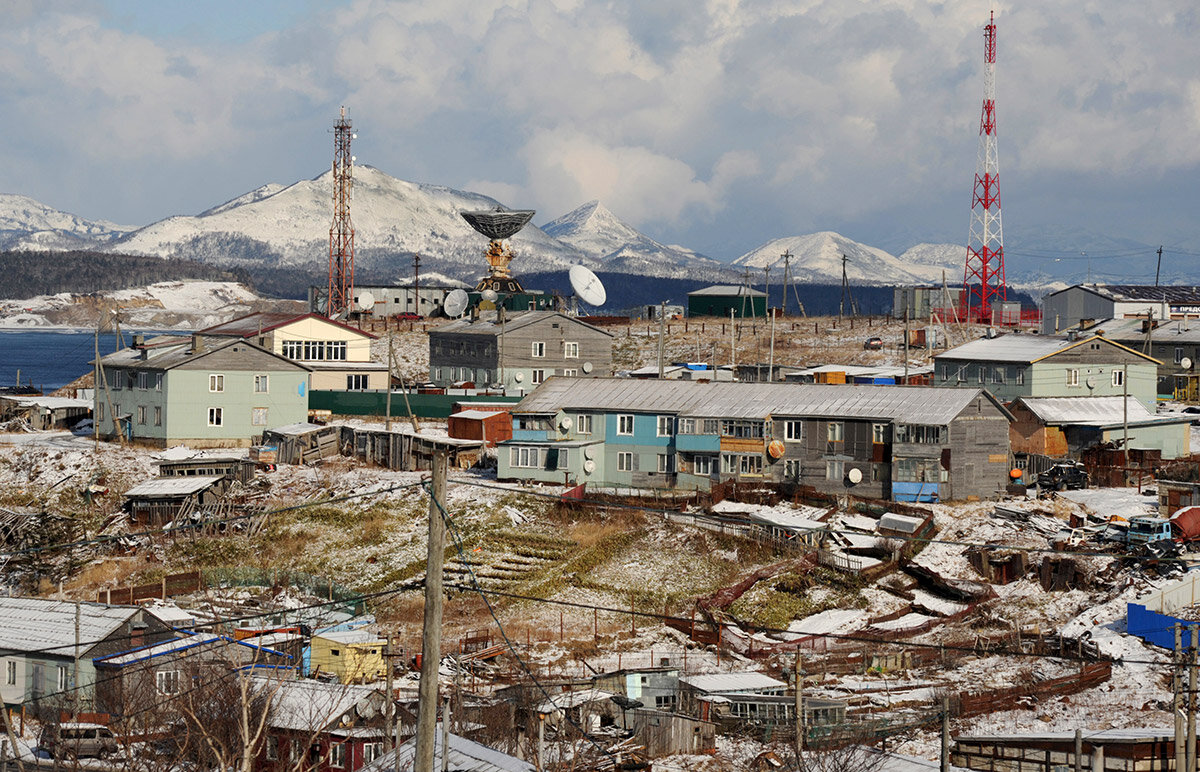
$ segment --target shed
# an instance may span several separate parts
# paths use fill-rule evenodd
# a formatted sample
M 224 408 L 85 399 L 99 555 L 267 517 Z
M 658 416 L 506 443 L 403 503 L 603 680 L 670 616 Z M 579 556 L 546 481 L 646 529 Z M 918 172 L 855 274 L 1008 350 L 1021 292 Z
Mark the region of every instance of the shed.
M 462 410 L 448 417 L 448 434 L 449 438 L 480 441 L 489 447 L 494 447 L 497 442 L 505 441 L 512 438 L 512 420 L 507 407 L 499 410 L 473 409 Z
M 878 532 L 883 536 L 908 539 L 915 538 L 922 538 L 933 526 L 931 515 L 923 519 L 917 517 L 888 512 L 881 516 L 878 527 Z
M 242 482 L 253 481 L 256 464 L 249 459 L 237 457 L 210 457 L 198 456 L 193 458 L 179 459 L 165 459 L 154 462 L 158 469 L 159 476 L 163 478 L 205 476 L 219 476 Z
M 297 423 L 264 431 L 262 444 L 276 447 L 276 463 L 281 463 L 301 465 L 338 455 L 339 449 L 340 427 L 307 423 Z
M 216 476 L 194 476 L 192 477 L 156 478 L 142 483 L 125 492 L 126 501 L 132 522 L 153 525 L 162 525 L 201 508 L 218 504 L 228 488 L 228 478 Z
M 372 681 L 383 676 L 386 672 L 383 655 L 385 640 L 378 635 L 361 629 L 313 634 L 311 641 L 311 654 L 310 663 L 311 673 L 323 672 L 335 674 L 343 684 Z
M 683 714 L 644 709 L 636 709 L 626 714 L 628 728 L 634 731 L 635 742 L 643 746 L 645 755 L 651 758 L 680 754 L 692 755 L 711 754 L 716 752 L 716 723 Z
M 418 471 L 431 469 L 434 455 L 445 452 L 452 467 L 468 468 L 477 462 L 483 445 L 479 440 L 461 439 L 414 432 L 410 426 L 400 425 L 390 431 L 374 429 L 362 429 L 346 426 L 341 427 L 341 443 L 344 453 L 367 463 L 377 464 L 397 471 Z
M 764 292 L 744 286 L 722 285 L 714 285 L 688 293 L 688 304 L 687 313 L 689 317 L 704 316 L 713 316 L 728 318 L 731 314 L 736 317 L 757 318 L 765 318 L 767 297 Z
M 0 395 L 0 422 L 18 418 L 23 420 L 36 430 L 67 429 L 79 421 L 90 416 L 92 412 L 92 402 L 87 400 L 47 396 Z

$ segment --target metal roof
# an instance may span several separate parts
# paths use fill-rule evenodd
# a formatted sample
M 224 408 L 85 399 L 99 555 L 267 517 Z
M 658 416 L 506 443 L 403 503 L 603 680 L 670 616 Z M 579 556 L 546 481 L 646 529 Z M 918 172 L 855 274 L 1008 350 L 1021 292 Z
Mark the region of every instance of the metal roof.
M 264 688 L 271 695 L 270 724 L 272 728 L 300 731 L 321 730 L 353 709 L 364 718 L 374 717 L 386 698 L 382 691 L 369 687 L 353 685 L 329 684 L 313 680 L 282 680 L 259 678 Z
M 1119 302 L 1126 301 L 1136 302 L 1151 301 L 1173 304 L 1200 305 L 1200 286 L 1164 285 L 1157 286 L 1149 285 L 1099 284 L 1078 284 L 1050 294 L 1052 296 L 1077 288 L 1092 292 L 1108 299 Z
M 198 350 L 193 349 L 193 337 L 163 336 L 152 340 L 140 348 L 128 347 L 102 357 L 100 361 L 104 367 L 114 367 L 150 370 L 169 370 L 186 363 L 197 361 L 213 353 L 235 345 L 247 346 L 260 353 L 277 361 L 279 367 L 287 366 L 291 368 L 306 371 L 310 369 L 305 365 L 283 357 L 256 344 L 239 338 L 231 340 L 219 339 L 201 342 L 202 347 Z
M 752 672 L 710 674 L 704 675 L 680 676 L 680 684 L 686 684 L 697 690 L 708 693 L 733 693 L 750 692 L 769 689 L 773 690 L 786 688 L 786 684 L 763 673 L 750 671 Z
M 448 768 L 457 772 L 535 772 L 535 767 L 530 763 L 460 736 L 449 733 Z M 415 748 L 415 737 L 400 746 L 398 750 L 386 753 L 371 763 L 360 768 L 361 772 L 389 772 L 396 768 L 395 756 L 399 753 L 399 769 L 403 772 L 412 772 L 414 766 Z M 443 754 L 443 733 L 439 722 L 435 733 L 433 769 L 441 769 Z
M 125 492 L 126 498 L 147 498 L 185 496 L 195 494 L 215 485 L 224 479 L 222 476 L 181 476 L 166 478 L 153 478 L 133 487 Z
M 229 645 L 238 645 L 276 655 L 287 656 L 280 652 L 269 648 L 260 642 L 238 641 L 223 635 L 201 632 L 174 639 L 161 643 L 124 652 L 96 660 L 97 664 L 120 666 L 144 661 L 168 654 L 184 651 L 201 646 L 223 642 Z
M 674 414 L 687 417 L 764 419 L 768 417 L 836 417 L 906 421 L 916 423 L 947 424 L 983 393 L 1007 415 L 1006 410 L 985 391 L 973 388 L 944 388 L 916 386 L 866 385 L 668 381 L 609 378 L 552 377 L 519 403 L 511 412 L 551 414 L 561 410 Z
M 714 285 L 709 287 L 704 288 L 687 293 L 689 297 L 694 296 L 732 296 L 763 297 L 767 296 L 764 292 L 743 286 L 725 285 Z
M 377 336 L 316 313 L 295 314 L 266 312 L 256 312 L 197 331 L 201 334 L 211 336 L 248 338 L 305 320 L 312 319 L 323 322 L 362 337 L 373 339 Z
M 1155 359 L 1101 336 L 1082 337 L 1074 341 L 1058 336 L 1023 334 L 1008 334 L 990 338 L 981 338 L 935 355 L 934 360 L 965 360 L 989 362 L 1033 363 L 1074 347 L 1091 342 L 1100 341 L 1119 350 L 1156 363 Z
M 1189 423 L 1195 416 L 1188 414 L 1160 415 L 1152 413 L 1140 402 L 1133 397 L 1110 396 L 1097 397 L 1019 398 L 1019 402 L 1034 414 L 1042 423 L 1050 425 L 1070 425 L 1104 427 L 1119 426 L 1127 422 L 1131 426 L 1144 426 L 1156 424 L 1178 424 Z M 1127 411 L 1122 404 L 1123 399 L 1128 406 Z
M 1085 331 L 1137 348 L 1144 344 L 1147 334 L 1141 329 L 1145 319 L 1131 318 L 1129 319 L 1107 319 L 1091 325 Z M 1166 344 L 1200 343 L 1200 322 L 1193 320 L 1155 320 L 1157 326 L 1150 332 L 1150 338 L 1153 343 Z
M 44 652 L 52 656 L 72 657 L 76 638 L 75 621 L 76 603 L 71 601 L 18 597 L 1 597 L 0 602 L 0 651 L 17 652 Z M 84 653 L 110 635 L 132 617 L 138 614 L 140 609 L 129 606 L 112 606 L 86 602 L 78 604 L 80 615 L 79 640 L 84 642 L 79 649 Z
M 577 317 L 550 310 L 530 310 L 521 312 L 507 314 L 503 325 L 504 331 L 511 331 L 554 318 L 574 323 L 609 337 L 614 337 L 613 333 L 590 324 Z M 475 334 L 495 336 L 501 332 L 501 326 L 496 315 L 482 315 L 477 319 L 465 318 L 454 321 L 429 331 L 431 335 L 447 333 L 464 334 Z

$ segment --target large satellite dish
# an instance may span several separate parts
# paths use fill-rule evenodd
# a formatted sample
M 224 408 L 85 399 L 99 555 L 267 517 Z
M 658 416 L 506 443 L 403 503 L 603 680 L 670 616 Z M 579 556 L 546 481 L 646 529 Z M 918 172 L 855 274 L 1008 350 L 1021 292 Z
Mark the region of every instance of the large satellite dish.
M 359 293 L 357 299 L 357 306 L 360 311 L 372 311 L 375 304 L 375 299 L 372 293 L 364 290 Z
M 464 211 L 459 213 L 476 231 L 490 239 L 497 240 L 506 239 L 514 235 L 524 227 L 532 218 L 535 214 L 535 210 L 506 210 L 499 208 L 494 210 L 474 211 Z
M 602 306 L 607 300 L 606 291 L 601 281 L 594 272 L 582 265 L 574 265 L 569 270 L 569 280 L 576 295 L 584 302 L 592 306 Z
M 447 317 L 454 318 L 459 316 L 465 311 L 469 301 L 469 296 L 466 291 L 459 289 L 452 289 L 446 296 L 443 303 L 443 311 Z

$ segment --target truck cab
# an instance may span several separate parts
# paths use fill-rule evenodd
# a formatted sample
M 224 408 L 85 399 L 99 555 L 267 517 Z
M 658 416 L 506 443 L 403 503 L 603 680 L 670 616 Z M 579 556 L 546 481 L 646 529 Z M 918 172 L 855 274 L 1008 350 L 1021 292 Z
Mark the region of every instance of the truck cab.
M 1166 518 L 1147 516 L 1137 516 L 1130 518 L 1127 536 L 1127 542 L 1131 547 L 1166 540 L 1172 540 L 1172 533 L 1170 523 Z

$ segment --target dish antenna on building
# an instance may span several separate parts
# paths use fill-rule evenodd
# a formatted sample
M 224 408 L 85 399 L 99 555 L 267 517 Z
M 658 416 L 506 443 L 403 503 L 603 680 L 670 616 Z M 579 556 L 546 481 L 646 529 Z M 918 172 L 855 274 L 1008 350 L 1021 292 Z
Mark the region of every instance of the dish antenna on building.
M 1188 357 L 1183 357 L 1179 363 L 1180 367 L 1184 370 L 1189 371 L 1191 370 L 1193 365 L 1193 361 Z
M 358 293 L 356 304 L 357 310 L 365 312 L 372 311 L 376 302 L 374 296 L 371 292 L 365 290 Z
M 575 295 L 586 304 L 595 307 L 603 306 L 607 299 L 606 291 L 601 281 L 594 272 L 582 265 L 574 265 L 569 270 L 569 279 Z
M 447 317 L 456 318 L 462 315 L 466 309 L 469 302 L 469 295 L 462 289 L 452 289 L 446 296 L 443 303 L 443 311 Z

